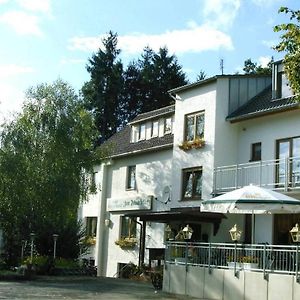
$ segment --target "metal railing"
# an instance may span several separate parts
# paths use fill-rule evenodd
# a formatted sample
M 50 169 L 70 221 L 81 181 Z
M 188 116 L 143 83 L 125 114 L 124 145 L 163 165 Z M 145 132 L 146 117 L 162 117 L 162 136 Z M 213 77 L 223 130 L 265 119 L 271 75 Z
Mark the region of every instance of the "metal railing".
M 215 268 L 223 269 L 234 268 L 235 271 L 242 270 L 249 270 L 250 266 L 252 271 L 261 272 L 265 275 L 268 273 L 293 274 L 298 278 L 299 268 L 299 250 L 298 245 L 294 246 L 259 244 L 250 245 L 246 244 L 224 243 L 207 243 L 185 242 L 167 242 L 166 246 L 165 259 L 165 263 L 184 265 L 188 267 L 189 265 L 207 267 L 210 269 Z
M 288 158 L 263 161 L 259 161 L 227 166 L 218 167 L 214 169 L 214 184 L 213 193 L 217 194 L 233 190 L 251 184 L 273 189 L 286 190 L 300 188 L 300 157 L 286 157 Z

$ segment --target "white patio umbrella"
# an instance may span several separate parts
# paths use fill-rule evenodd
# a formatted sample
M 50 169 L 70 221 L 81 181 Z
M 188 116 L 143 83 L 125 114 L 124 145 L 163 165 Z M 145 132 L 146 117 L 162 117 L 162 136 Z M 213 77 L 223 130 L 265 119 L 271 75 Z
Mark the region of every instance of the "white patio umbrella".
M 254 243 L 254 214 L 277 214 L 300 213 L 300 200 L 288 196 L 284 194 L 267 189 L 252 185 L 250 185 L 224 194 L 202 202 L 200 210 L 204 212 L 230 213 L 243 214 L 252 214 L 252 243 Z

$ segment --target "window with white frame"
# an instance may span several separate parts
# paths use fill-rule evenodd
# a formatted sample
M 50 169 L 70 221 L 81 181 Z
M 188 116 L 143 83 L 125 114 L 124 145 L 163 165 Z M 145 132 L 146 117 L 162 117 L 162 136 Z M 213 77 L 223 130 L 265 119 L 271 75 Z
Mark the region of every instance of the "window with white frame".
M 184 169 L 182 173 L 183 180 L 182 187 L 182 196 L 183 200 L 197 200 L 201 199 L 202 193 L 202 167 L 198 167 L 196 168 Z
M 135 189 L 136 187 L 136 167 L 135 165 L 133 166 L 128 166 L 127 169 L 127 174 L 126 189 Z
M 146 124 L 141 124 L 139 127 L 139 131 L 138 140 L 145 140 L 146 136 Z
M 169 117 L 165 119 L 164 126 L 164 134 L 168 134 L 172 132 L 172 117 Z
M 157 120 L 152 122 L 152 126 L 151 137 L 157 137 L 159 133 L 159 121 Z
M 86 217 L 86 236 L 89 237 L 96 237 L 97 227 L 97 217 Z
M 192 141 L 196 139 L 203 139 L 204 137 L 204 124 L 205 118 L 204 111 L 193 114 L 190 114 L 185 116 L 185 141 Z
M 135 238 L 136 236 L 136 218 L 126 216 L 122 216 L 121 219 L 121 227 L 120 232 L 121 238 Z

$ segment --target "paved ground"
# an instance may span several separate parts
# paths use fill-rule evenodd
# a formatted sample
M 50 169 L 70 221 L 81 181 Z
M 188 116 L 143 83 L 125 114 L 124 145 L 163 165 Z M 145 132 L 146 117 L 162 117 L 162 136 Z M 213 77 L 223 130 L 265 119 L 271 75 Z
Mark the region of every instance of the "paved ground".
M 183 300 L 190 299 L 197 299 L 184 296 L 174 295 L 168 294 L 161 291 L 155 292 L 151 283 L 138 282 L 130 280 L 121 279 L 86 277 L 40 277 L 31 281 L 20 281 L 16 282 L 8 281 L 0 281 L 0 299 L 70 299 L 74 300 L 79 299 L 84 299 L 88 300 L 93 299 L 101 300 L 118 299 L 162 299 L 166 300 L 177 299 Z

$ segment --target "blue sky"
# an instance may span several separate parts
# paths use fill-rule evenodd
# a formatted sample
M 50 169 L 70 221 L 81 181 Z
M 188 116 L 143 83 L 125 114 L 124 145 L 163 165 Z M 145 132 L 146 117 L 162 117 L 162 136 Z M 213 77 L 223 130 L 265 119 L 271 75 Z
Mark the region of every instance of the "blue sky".
M 0 34 L 1 38 L 0 55 L 0 119 L 10 116 L 12 111 L 20 110 L 24 97 L 24 91 L 31 86 L 44 82 L 52 82 L 58 78 L 66 80 L 77 90 L 90 78 L 85 68 L 88 59 L 98 48 L 104 35 L 110 30 L 118 33 L 122 61 L 126 64 L 131 60 L 139 58 L 143 48 L 148 45 L 155 50 L 162 46 L 167 46 L 170 53 L 175 53 L 190 81 L 194 80 L 201 69 L 209 76 L 220 74 L 220 59 L 224 59 L 224 74 L 231 74 L 241 70 L 245 59 L 249 58 L 264 65 L 273 55 L 276 60 L 283 57 L 270 48 L 279 41 L 279 34 L 273 32 L 273 26 L 288 21 L 287 17 L 277 13 L 279 6 L 287 6 L 293 9 L 299 9 L 299 0 L 155 0 L 148 1 L 136 0 L 112 0 L 108 1 L 94 0 L 77 1 L 65 0 L 0 0 Z

